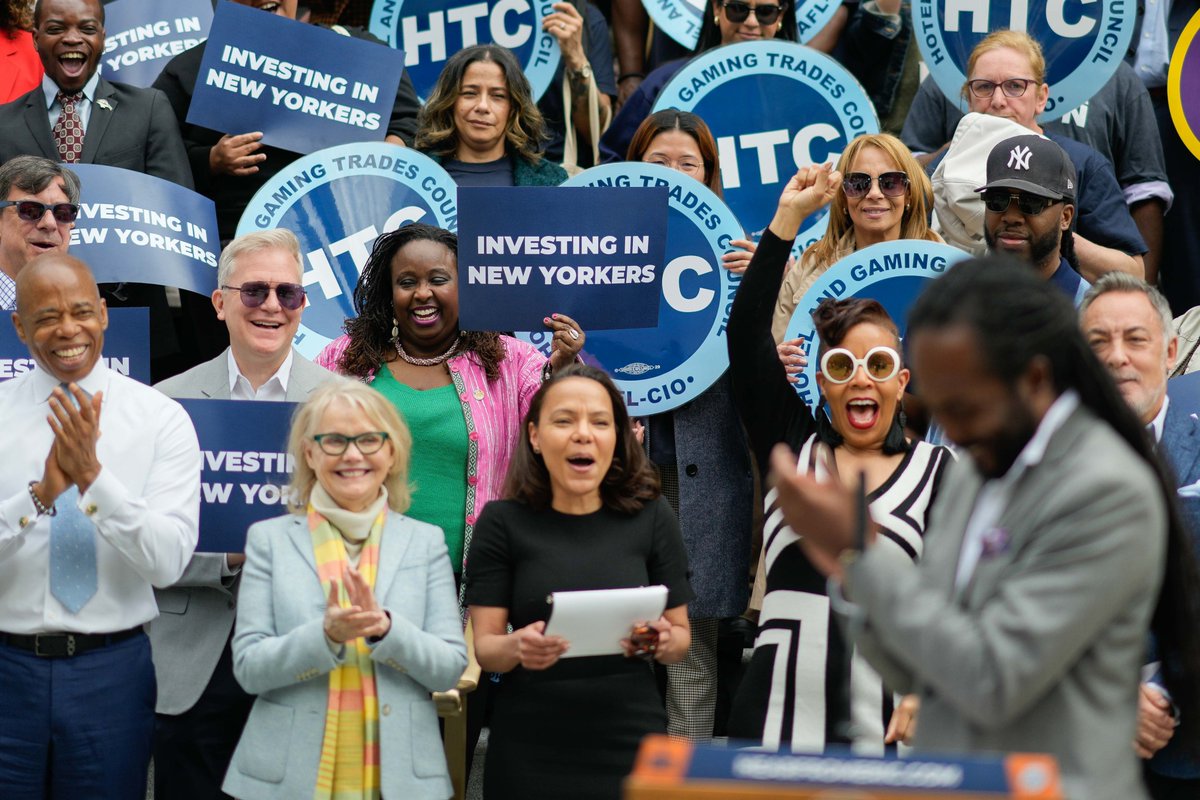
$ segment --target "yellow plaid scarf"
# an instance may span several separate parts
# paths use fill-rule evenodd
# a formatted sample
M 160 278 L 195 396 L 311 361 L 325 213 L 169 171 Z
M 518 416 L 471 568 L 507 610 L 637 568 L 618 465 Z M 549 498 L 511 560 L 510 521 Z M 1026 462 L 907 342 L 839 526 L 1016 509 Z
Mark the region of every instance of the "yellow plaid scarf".
M 314 796 L 315 800 L 378 800 L 380 793 L 379 713 L 373 662 L 366 640 L 361 637 L 345 644 L 346 656 L 342 664 L 330 673 L 325 728 Z M 341 606 L 346 608 L 349 603 L 342 575 L 349 561 L 340 532 L 309 504 L 307 515 L 319 577 L 324 596 L 328 598 L 331 581 L 337 581 Z M 373 524 L 361 552 L 357 569 L 374 590 L 377 572 L 380 540 L 387 512 L 385 507 Z

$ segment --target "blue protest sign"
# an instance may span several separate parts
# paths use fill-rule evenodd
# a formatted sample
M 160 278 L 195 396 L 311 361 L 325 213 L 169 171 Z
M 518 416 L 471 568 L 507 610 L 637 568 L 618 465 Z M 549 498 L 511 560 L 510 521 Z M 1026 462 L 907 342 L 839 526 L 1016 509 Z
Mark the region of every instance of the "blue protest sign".
M 352 294 L 377 236 L 409 222 L 419 221 L 456 231 L 457 227 L 457 188 L 452 178 L 436 162 L 414 150 L 379 142 L 330 148 L 297 160 L 264 185 L 252 198 L 238 225 L 237 235 L 265 229 L 286 228 L 298 236 L 305 269 L 303 281 L 308 290 L 308 302 L 294 344 L 304 357 L 314 358 L 327 343 L 342 333 L 343 320 L 353 315 Z
M 228 133 L 263 132 L 264 143 L 301 154 L 351 142 L 383 141 L 403 69 L 403 53 L 366 41 L 230 2 L 222 2 L 215 15 L 187 117 L 189 123 Z
M 1003 28 L 1026 32 L 1040 43 L 1045 59 L 1049 98 L 1039 121 L 1053 120 L 1091 98 L 1110 78 L 1127 52 L 1133 33 L 1139 4 L 1130 0 L 966 0 L 913 0 L 911 8 L 913 29 L 924 60 L 939 88 L 964 111 L 968 109 L 962 94 L 970 52 L 989 32 Z
M 464 187 L 459 190 L 460 230 L 458 261 L 460 326 L 467 330 L 536 330 L 546 315 L 556 311 L 571 317 L 589 332 L 603 329 L 652 328 L 657 325 L 667 222 L 667 189 L 660 187 L 582 187 Z
M 151 86 L 169 60 L 205 40 L 213 17 L 212 0 L 174 0 L 170 4 L 157 0 L 117 0 L 105 6 L 105 48 L 101 63 L 101 72 L 106 79 L 143 87 Z
M 667 83 L 655 103 L 654 111 L 675 108 L 696 113 L 706 121 L 716 138 L 720 157 L 724 199 L 745 228 L 757 237 L 772 218 L 782 186 L 801 166 L 835 162 L 848 142 L 859 134 L 880 132 L 875 109 L 860 84 L 835 60 L 815 50 L 789 42 L 774 40 L 722 46 L 693 59 Z M 824 234 L 829 208 L 824 208 L 805 219 L 796 240 L 797 253 Z
M 512 51 L 530 83 L 535 101 L 548 88 L 558 66 L 561 54 L 557 39 L 542 30 L 542 20 L 554 11 L 553 0 L 375 0 L 371 10 L 369 29 L 371 33 L 405 53 L 404 64 L 419 96 L 424 100 L 431 92 L 450 55 L 476 44 L 496 44 Z
M 207 399 L 178 399 L 195 426 L 202 453 L 200 526 L 198 552 L 243 552 L 247 527 L 256 522 L 287 513 L 287 488 L 294 461 L 286 451 L 291 419 L 297 404 L 282 402 L 263 402 Z
M 162 179 L 126 169 L 92 164 L 72 164 L 84 187 L 79 216 L 71 233 L 70 253 L 90 265 L 98 282 L 133 282 L 176 287 L 209 296 L 216 287 L 216 270 L 220 248 L 214 205 L 209 198 Z
M 702 19 L 708 5 L 707 0 L 642 0 L 643 5 L 657 27 L 677 42 L 689 49 L 694 49 L 698 42 Z M 829 0 L 797 0 L 795 10 L 799 41 L 805 43 L 812 39 L 832 19 L 840 4 Z
M 108 309 L 108 327 L 104 335 L 103 360 L 108 367 L 121 374 L 148 384 L 150 380 L 150 361 L 148 329 L 148 309 L 143 307 L 130 307 Z M 36 364 L 30 356 L 28 348 L 18 337 L 13 325 L 6 320 L 0 326 L 0 382 L 13 378 L 36 368 Z
M 793 386 L 804 401 L 815 408 L 819 394 L 815 379 L 818 369 L 816 358 L 818 337 L 811 316 L 817 305 L 824 299 L 868 298 L 877 300 L 894 320 L 903 339 L 906 328 L 908 310 L 929 281 L 938 277 L 954 264 L 969 257 L 967 253 L 952 246 L 928 241 L 901 239 L 864 248 L 836 262 L 815 282 L 799 303 L 787 328 L 785 339 L 802 338 L 808 364 L 799 375 L 799 382 Z
M 741 278 L 722 267 L 721 256 L 734 250 L 729 243 L 745 235 L 729 208 L 705 186 L 682 173 L 652 164 L 628 162 L 594 167 L 568 180 L 563 186 L 638 187 L 666 187 L 668 194 L 667 232 L 657 328 L 650 329 L 589 331 L 584 358 L 606 369 L 624 394 L 631 414 L 642 416 L 670 411 L 696 398 L 716 381 L 729 366 L 725 332 L 734 293 Z M 518 335 L 549 356 L 551 332 L 540 330 Z

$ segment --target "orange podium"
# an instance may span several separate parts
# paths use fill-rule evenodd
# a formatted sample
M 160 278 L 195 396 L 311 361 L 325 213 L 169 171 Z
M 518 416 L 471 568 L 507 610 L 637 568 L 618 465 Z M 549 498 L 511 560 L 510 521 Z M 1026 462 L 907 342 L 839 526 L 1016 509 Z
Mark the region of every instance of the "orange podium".
M 624 800 L 887 800 L 979 800 L 1005 798 L 1016 800 L 1062 800 L 1057 763 L 1053 757 L 1039 754 L 1011 754 L 1000 756 L 893 758 L 862 757 L 849 754 L 806 754 L 770 752 L 732 747 L 698 746 L 687 741 L 656 735 L 643 739 L 632 775 L 625 782 Z

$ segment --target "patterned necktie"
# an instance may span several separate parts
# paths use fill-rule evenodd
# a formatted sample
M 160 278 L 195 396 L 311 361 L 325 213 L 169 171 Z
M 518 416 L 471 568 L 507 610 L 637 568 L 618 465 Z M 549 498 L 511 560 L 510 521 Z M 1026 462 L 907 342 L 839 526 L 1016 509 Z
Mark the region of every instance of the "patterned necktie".
M 72 613 L 77 613 L 96 593 L 98 583 L 97 576 L 95 531 L 93 523 L 78 507 L 80 495 L 77 487 L 73 484 L 55 501 L 56 513 L 51 522 L 50 551 L 50 587 L 52 595 Z M 76 398 L 68 391 L 66 384 L 59 384 L 73 404 Z
M 79 493 L 77 487 L 73 485 L 56 500 L 56 514 L 51 521 L 50 554 L 50 592 L 72 613 L 78 613 L 97 591 L 97 575 L 95 529 L 91 521 L 78 507 Z
M 82 93 L 67 94 L 60 91 L 56 98 L 61 107 L 61 112 L 53 130 L 54 139 L 62 162 L 67 163 L 79 163 L 82 154 L 84 133 L 78 111 L 77 104 L 83 97 Z

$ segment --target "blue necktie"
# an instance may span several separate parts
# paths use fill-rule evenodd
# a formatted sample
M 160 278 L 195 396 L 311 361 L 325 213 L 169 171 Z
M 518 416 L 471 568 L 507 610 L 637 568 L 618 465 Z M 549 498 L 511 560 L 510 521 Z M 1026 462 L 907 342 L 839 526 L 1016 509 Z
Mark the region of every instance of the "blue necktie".
M 78 613 L 97 591 L 97 575 L 95 529 L 93 523 L 78 507 L 79 493 L 77 487 L 72 485 L 56 501 L 56 514 L 51 521 L 50 554 L 50 591 L 71 613 Z
M 56 513 L 51 522 L 50 553 L 50 587 L 52 595 L 72 613 L 76 613 L 97 593 L 97 576 L 95 530 L 92 521 L 77 507 L 80 496 L 77 486 L 72 485 L 55 501 Z M 75 397 L 62 385 L 63 390 L 74 405 Z

